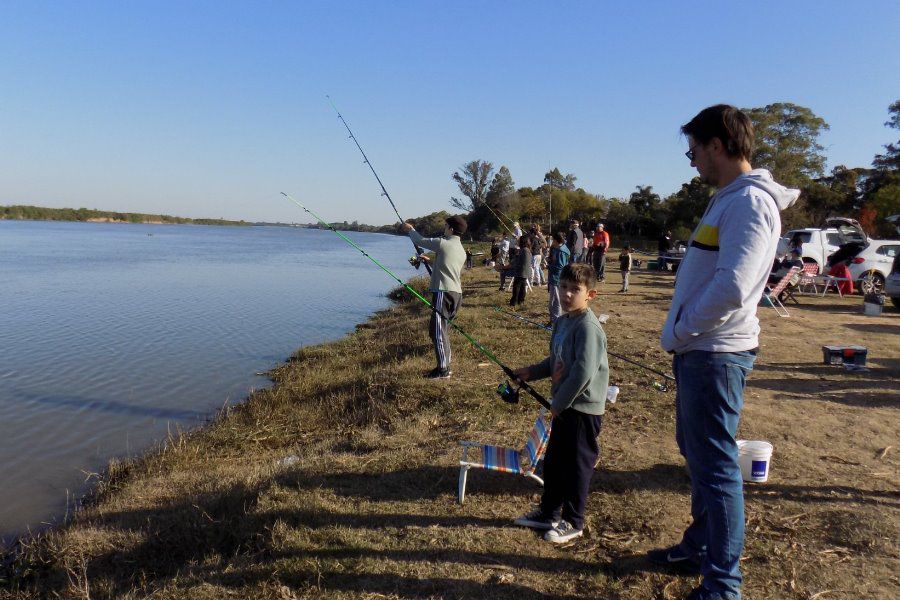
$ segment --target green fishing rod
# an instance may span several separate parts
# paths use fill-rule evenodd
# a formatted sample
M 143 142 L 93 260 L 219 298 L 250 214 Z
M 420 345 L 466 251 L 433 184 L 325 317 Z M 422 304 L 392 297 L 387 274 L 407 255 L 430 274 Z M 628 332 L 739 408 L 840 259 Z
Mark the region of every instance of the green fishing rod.
M 676 381 L 673 376 L 652 368 L 648 366 L 623 356 L 607 350 L 607 354 L 625 362 L 629 363 L 661 376 L 666 379 L 672 381 Z M 552 328 L 527 318 L 521 315 L 495 306 L 494 309 L 504 315 L 512 317 L 550 332 L 552 332 Z M 666 387 L 664 383 L 662 391 L 666 391 Z
M 423 303 L 433 312 L 439 316 L 441 315 L 432 303 L 359 246 L 300 202 L 285 192 L 280 193 L 325 226 L 369 259 Z M 529 394 L 543 406 L 550 411 L 552 405 L 535 389 L 515 375 L 514 371 L 503 363 L 489 350 L 465 331 L 451 319 L 449 324 L 466 338 L 472 345 L 494 363 L 521 388 L 526 390 Z
M 382 196 L 386 197 L 401 223 L 406 221 L 400 215 L 392 199 L 374 168 L 348 124 L 331 99 L 327 94 L 326 97 L 339 118 L 347 130 L 349 135 L 364 158 L 364 163 L 368 166 L 375 177 L 382 191 Z M 417 257 L 421 257 L 424 251 L 411 240 L 415 248 Z M 427 261 L 423 261 L 429 275 L 433 272 Z

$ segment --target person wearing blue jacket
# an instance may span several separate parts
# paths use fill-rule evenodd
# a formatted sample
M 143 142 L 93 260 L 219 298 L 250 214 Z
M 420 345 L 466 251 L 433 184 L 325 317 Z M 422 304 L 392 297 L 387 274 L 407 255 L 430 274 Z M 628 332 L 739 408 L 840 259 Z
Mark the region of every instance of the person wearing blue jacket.
M 549 314 L 551 325 L 555 323 L 557 319 L 562 313 L 559 288 L 560 280 L 560 275 L 563 269 L 570 261 L 571 253 L 565 242 L 565 237 L 562 232 L 558 231 L 553 234 L 553 240 L 549 251 L 548 270 Z
M 753 169 L 750 160 L 754 135 L 750 117 L 731 105 L 717 105 L 706 108 L 680 129 L 690 144 L 686 154 L 704 182 L 717 188 L 689 241 L 687 251 L 679 267 L 674 295 L 661 338 L 662 349 L 673 354 L 673 370 L 676 380 L 676 441 L 691 471 L 691 522 L 678 545 L 648 552 L 649 560 L 703 575 L 701 584 L 686 597 L 691 600 L 740 600 L 742 580 L 739 564 L 744 542 L 744 498 L 735 437 L 742 407 L 745 381 L 753 367 L 760 339 L 757 306 L 767 281 L 781 231 L 780 212 L 795 202 L 800 192 L 777 184 L 766 169 Z

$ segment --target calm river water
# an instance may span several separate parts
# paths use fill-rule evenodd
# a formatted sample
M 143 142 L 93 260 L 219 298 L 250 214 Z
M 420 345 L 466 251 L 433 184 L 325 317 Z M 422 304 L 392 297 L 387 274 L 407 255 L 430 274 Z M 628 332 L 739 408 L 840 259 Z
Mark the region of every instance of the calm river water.
M 0 221 L 0 535 L 7 537 L 58 519 L 84 489 L 90 473 L 100 470 L 111 457 L 134 455 L 167 435 L 167 431 L 194 427 L 227 403 L 239 403 L 251 389 L 267 386 L 268 380 L 254 375 L 284 361 L 297 347 L 340 337 L 388 303 L 385 294 L 396 283 L 332 232 L 282 227 L 235 227 Z M 404 278 L 414 273 L 405 260 L 413 251 L 406 238 L 352 232 L 349 237 Z

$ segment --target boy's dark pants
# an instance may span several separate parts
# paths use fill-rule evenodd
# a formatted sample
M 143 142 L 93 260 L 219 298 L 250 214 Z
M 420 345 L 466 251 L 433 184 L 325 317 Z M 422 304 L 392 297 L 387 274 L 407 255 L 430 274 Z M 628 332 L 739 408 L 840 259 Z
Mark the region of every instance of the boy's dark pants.
M 584 513 L 591 479 L 600 450 L 598 438 L 601 428 L 602 416 L 585 414 L 573 409 L 567 409 L 553 419 L 550 437 L 544 460 L 544 489 L 541 501 L 541 511 L 555 520 L 560 516 L 578 529 L 584 529 Z
M 524 303 L 526 295 L 526 278 L 516 276 L 514 279 L 512 287 L 512 296 L 510 301 L 510 305 L 513 306 Z
M 437 362 L 437 369 L 448 370 L 450 365 L 452 355 L 449 338 L 449 327 L 448 322 L 455 317 L 461 303 L 461 294 L 457 292 L 443 291 L 437 291 L 432 294 L 432 304 L 435 309 L 432 313 L 429 326 L 429 334 L 434 346 Z

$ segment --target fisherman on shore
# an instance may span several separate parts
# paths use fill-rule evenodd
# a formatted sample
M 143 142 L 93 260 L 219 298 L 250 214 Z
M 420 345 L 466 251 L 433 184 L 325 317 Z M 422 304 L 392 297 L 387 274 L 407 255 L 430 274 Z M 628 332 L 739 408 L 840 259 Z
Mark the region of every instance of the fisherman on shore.
M 673 354 L 673 370 L 676 380 L 676 441 L 691 471 L 691 522 L 678 545 L 648 552 L 649 560 L 703 576 L 702 583 L 687 596 L 687 600 L 740 600 L 742 581 L 740 562 L 744 541 L 744 498 L 735 437 L 742 408 L 745 381 L 753 366 L 760 341 L 757 307 L 770 270 L 781 230 L 780 211 L 794 203 L 800 193 L 777 184 L 766 169 L 752 169 L 750 162 L 754 133 L 749 116 L 731 105 L 707 107 L 681 128 L 690 145 L 686 155 L 705 183 L 718 187 L 689 242 L 687 251 L 679 267 L 675 292 L 661 338 L 662 348 Z
M 462 300 L 461 272 L 466 260 L 466 253 L 461 242 L 461 236 L 467 231 L 467 222 L 460 216 L 447 217 L 444 235 L 438 238 L 423 238 L 410 223 L 403 223 L 402 230 L 407 233 L 416 245 L 435 252 L 436 256 L 432 262 L 432 274 L 429 288 L 432 293 L 432 303 L 433 309 L 429 326 L 430 337 L 433 342 L 438 365 L 425 376 L 431 379 L 446 379 L 450 377 L 451 353 L 448 322 L 455 317 Z

